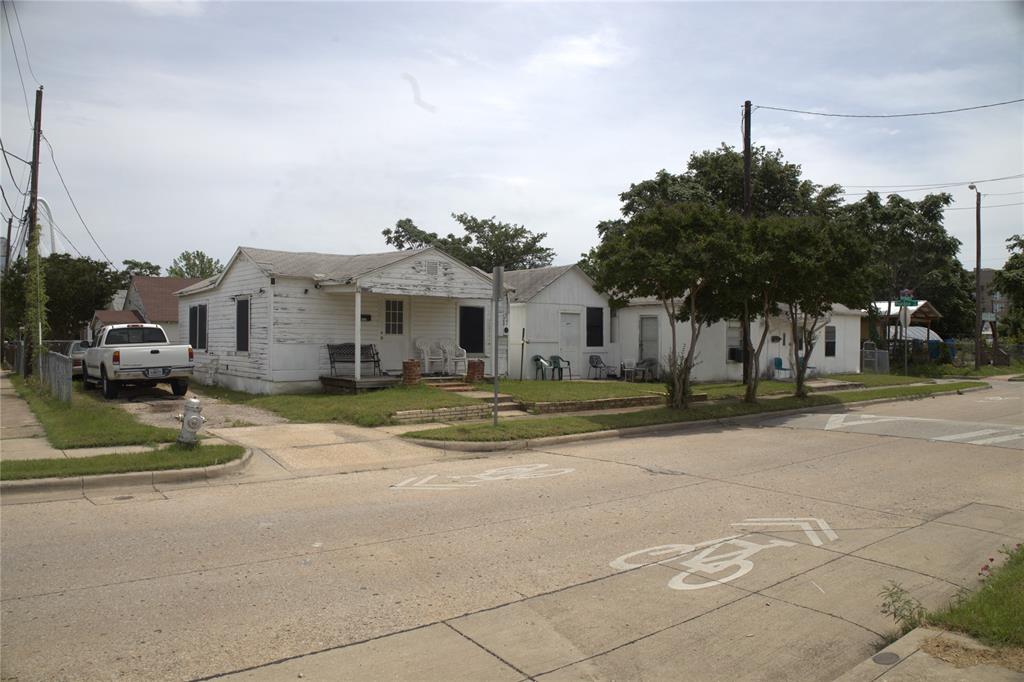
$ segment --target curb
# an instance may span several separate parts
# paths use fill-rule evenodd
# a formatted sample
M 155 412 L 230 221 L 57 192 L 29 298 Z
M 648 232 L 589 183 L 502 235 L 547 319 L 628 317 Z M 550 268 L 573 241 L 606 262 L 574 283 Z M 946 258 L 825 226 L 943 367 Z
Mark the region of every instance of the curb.
M 923 626 L 919 626 L 872 656 L 861 662 L 834 680 L 834 682 L 871 682 L 890 672 L 917 652 L 926 641 L 935 638 L 939 638 L 963 644 L 970 648 L 989 649 L 967 636 L 959 633 Z M 970 679 L 969 668 L 959 669 L 949 663 L 942 663 L 943 669 L 954 673 L 949 676 L 942 676 L 941 679 Z
M 85 476 L 17 480 L 0 482 L 0 493 L 4 496 L 15 496 L 25 494 L 55 492 L 78 492 L 77 497 L 85 497 L 88 490 L 111 487 L 149 487 L 156 491 L 159 484 L 203 481 L 240 473 L 248 466 L 253 456 L 253 449 L 246 449 L 242 456 L 229 462 L 203 467 Z
M 523 440 L 499 441 L 445 441 L 416 438 L 403 438 L 407 442 L 437 449 L 464 452 L 500 452 L 532 449 L 545 446 L 574 442 L 638 436 L 669 431 L 682 431 L 715 425 L 729 426 L 781 416 L 831 411 L 837 405 L 822 405 L 804 408 L 770 411 L 732 417 L 669 423 L 546 437 Z M 872 399 L 844 404 L 858 406 L 926 399 L 937 396 L 961 394 L 992 389 L 991 385 L 931 393 L 922 395 Z

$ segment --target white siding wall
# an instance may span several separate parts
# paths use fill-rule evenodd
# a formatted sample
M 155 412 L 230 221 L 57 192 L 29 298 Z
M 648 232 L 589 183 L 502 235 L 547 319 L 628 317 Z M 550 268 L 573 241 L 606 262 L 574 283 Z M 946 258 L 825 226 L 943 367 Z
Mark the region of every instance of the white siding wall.
M 579 314 L 580 330 L 577 357 L 566 357 L 572 363 L 573 377 L 587 377 L 589 355 L 600 355 L 608 366 L 618 366 L 618 344 L 611 344 L 611 319 L 607 298 L 595 291 L 587 279 L 575 270 L 569 270 L 528 302 L 513 304 L 509 335 L 509 356 L 512 368 L 511 377 L 520 379 L 520 357 L 522 356 L 522 378 L 531 379 L 536 376 L 531 358 L 537 354 L 547 358 L 553 355 L 567 355 L 561 344 L 561 313 Z M 603 346 L 586 347 L 586 307 L 601 307 L 603 311 Z M 522 342 L 524 328 L 527 343 L 524 350 Z
M 269 280 L 256 266 L 244 258 L 239 258 L 231 267 L 218 288 L 179 298 L 179 324 L 178 338 L 188 340 L 189 306 L 205 303 L 208 307 L 208 349 L 195 352 L 196 369 L 195 378 L 200 383 L 216 384 L 254 392 L 270 392 L 265 385 L 269 378 L 270 322 L 270 306 L 271 294 Z M 248 352 L 236 352 L 235 305 L 232 296 L 250 296 L 250 331 Z

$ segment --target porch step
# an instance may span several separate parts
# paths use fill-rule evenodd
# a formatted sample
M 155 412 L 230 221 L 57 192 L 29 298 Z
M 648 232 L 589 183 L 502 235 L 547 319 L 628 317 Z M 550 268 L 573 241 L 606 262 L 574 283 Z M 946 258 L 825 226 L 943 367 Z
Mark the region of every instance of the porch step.
M 472 386 L 464 383 L 454 383 L 448 384 L 428 384 L 443 391 L 456 393 L 458 392 L 471 391 L 476 389 Z
M 457 384 L 464 385 L 464 377 L 458 376 L 423 376 L 420 381 L 425 384 L 439 386 Z

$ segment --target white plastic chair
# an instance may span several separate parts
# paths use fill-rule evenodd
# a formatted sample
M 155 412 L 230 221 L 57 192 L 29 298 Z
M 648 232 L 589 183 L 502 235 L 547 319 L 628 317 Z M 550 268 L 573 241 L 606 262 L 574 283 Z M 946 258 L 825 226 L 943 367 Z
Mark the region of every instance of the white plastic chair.
M 635 380 L 637 369 L 635 359 L 625 359 L 622 363 L 622 369 L 621 373 L 624 380 L 629 381 Z
M 460 362 L 464 371 L 460 373 L 465 375 L 468 371 L 468 356 L 467 351 L 459 346 L 449 339 L 442 339 L 440 343 L 445 358 L 446 372 L 452 375 L 460 375 L 459 368 Z
M 414 340 L 414 344 L 421 358 L 421 370 L 423 374 L 430 374 L 433 372 L 432 365 L 439 365 L 441 373 L 446 371 L 446 359 L 443 351 L 435 341 L 421 337 Z

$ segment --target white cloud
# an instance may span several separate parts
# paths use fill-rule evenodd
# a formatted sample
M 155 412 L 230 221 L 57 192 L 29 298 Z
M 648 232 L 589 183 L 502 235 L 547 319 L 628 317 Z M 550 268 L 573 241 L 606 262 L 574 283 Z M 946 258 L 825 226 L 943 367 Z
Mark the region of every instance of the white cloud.
M 605 68 L 617 65 L 623 61 L 627 51 L 620 41 L 616 31 L 609 29 L 602 29 L 587 36 L 570 36 L 553 41 L 530 58 L 526 65 L 527 70 L 533 72 L 544 72 L 556 69 L 571 68 Z

